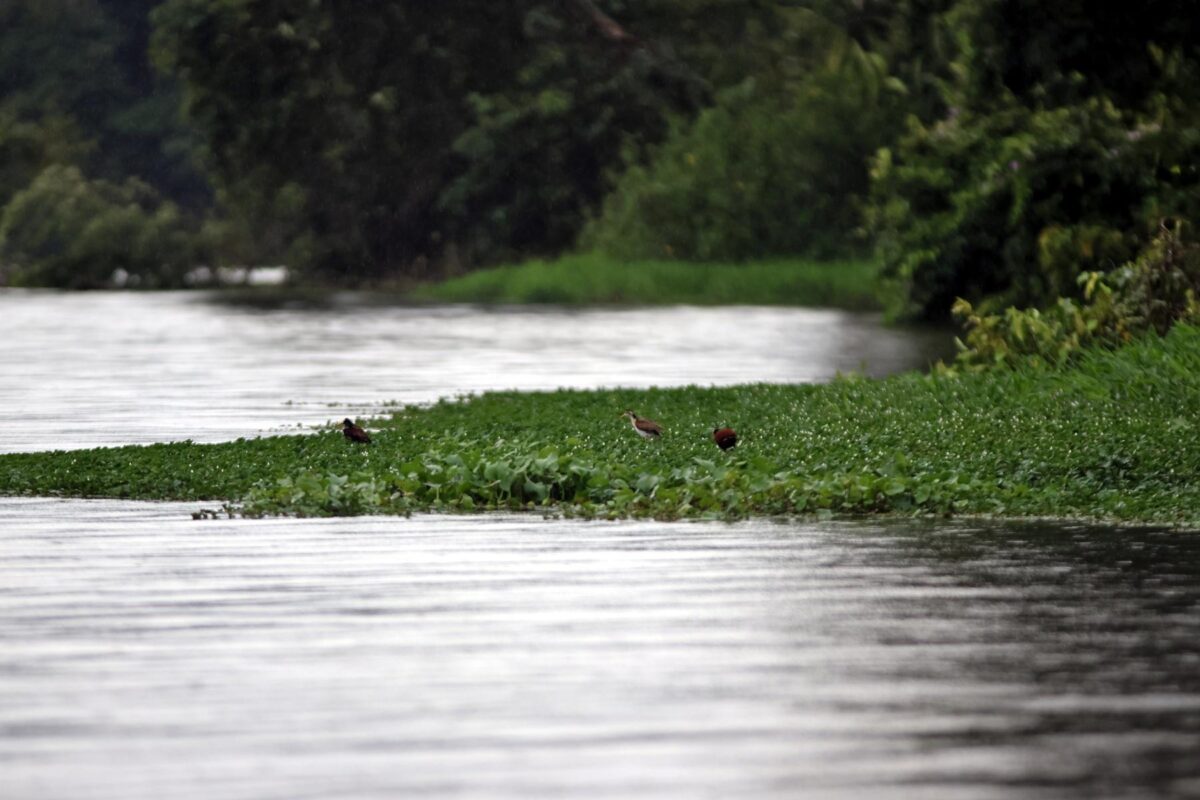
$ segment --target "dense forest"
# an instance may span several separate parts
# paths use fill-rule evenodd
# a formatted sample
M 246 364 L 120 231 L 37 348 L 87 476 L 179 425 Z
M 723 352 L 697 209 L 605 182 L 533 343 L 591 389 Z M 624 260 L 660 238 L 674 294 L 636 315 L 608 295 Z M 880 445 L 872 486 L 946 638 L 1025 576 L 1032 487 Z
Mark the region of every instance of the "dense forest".
M 0 283 L 86 288 L 110 285 L 116 271 L 141 287 L 178 286 L 195 265 L 287 263 L 304 280 L 350 284 L 429 278 L 512 259 L 586 249 L 617 257 L 747 261 L 799 254 L 827 257 L 874 253 L 881 265 L 884 300 L 893 318 L 942 319 L 959 297 L 985 310 L 1014 305 L 1046 308 L 1066 297 L 1095 305 L 1097 286 L 1118 286 L 1122 265 L 1194 261 L 1188 225 L 1200 204 L 1200 19 L 1184 0 L 1155 0 L 1102 11 L 1082 0 L 1047 3 L 1030 0 L 554 0 L 355 3 L 341 0 L 7 0 L 0 13 Z M 1194 303 L 1195 274 L 1188 272 L 1172 286 L 1174 303 Z

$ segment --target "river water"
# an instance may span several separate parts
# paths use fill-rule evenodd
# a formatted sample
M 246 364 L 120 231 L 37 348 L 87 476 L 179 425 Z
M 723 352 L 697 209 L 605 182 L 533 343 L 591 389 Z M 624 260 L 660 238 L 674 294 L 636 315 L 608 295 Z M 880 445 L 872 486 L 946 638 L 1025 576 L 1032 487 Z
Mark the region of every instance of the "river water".
M 421 403 L 459 394 L 506 388 L 548 390 L 561 387 L 631 386 L 825 381 L 840 372 L 861 371 L 875 376 L 924 366 L 947 352 L 947 334 L 912 331 L 882 331 L 877 316 L 826 310 L 745 307 L 594 310 L 506 308 L 487 310 L 466 306 L 370 306 L 349 295 L 322 308 L 257 308 L 213 302 L 211 293 L 64 293 L 0 290 L 0 452 L 184 440 L 217 441 L 377 412 L 388 402 Z
M 1162 530 L 1003 523 L 757 521 L 737 524 L 590 523 L 511 515 L 317 520 L 191 520 L 195 505 L 0 497 L 0 798 L 997 798 L 1200 797 L 1200 537 Z M 881 372 L 921 365 L 931 353 L 928 340 L 880 329 L 871 317 L 788 309 L 684 309 L 579 312 L 361 306 L 257 311 L 204 302 L 199 295 L 72 295 L 0 292 L 0 451 L 184 438 L 217 440 L 365 413 L 389 398 L 413 403 L 484 388 L 824 380 L 841 368 Z

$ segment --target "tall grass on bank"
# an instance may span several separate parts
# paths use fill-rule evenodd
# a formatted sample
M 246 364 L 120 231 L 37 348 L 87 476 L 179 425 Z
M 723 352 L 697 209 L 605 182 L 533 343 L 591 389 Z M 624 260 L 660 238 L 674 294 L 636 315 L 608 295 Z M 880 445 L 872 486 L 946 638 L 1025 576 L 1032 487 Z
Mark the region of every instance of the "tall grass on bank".
M 737 387 L 494 393 L 399 412 L 372 425 L 375 443 L 366 448 L 348 443 L 334 428 L 316 435 L 271 437 L 214 445 L 178 444 L 0 456 L 0 493 L 232 502 L 249 514 L 339 515 L 437 510 L 530 509 L 581 516 L 732 517 L 769 514 L 954 513 L 1079 517 L 1200 525 L 1200 328 L 1179 326 L 1164 339 L 1146 338 L 1115 352 L 1093 351 L 1069 369 L 1018 369 L 948 376 L 905 375 L 883 380 L 842 379 L 826 385 L 746 385 Z M 617 414 L 628 407 L 660 421 L 667 430 L 661 441 L 643 441 Z M 734 425 L 742 442 L 727 454 L 714 447 L 708 433 L 718 425 Z
M 853 309 L 873 309 L 879 307 L 873 291 L 876 265 L 868 261 L 819 262 L 795 259 L 730 264 L 653 261 L 622 262 L 594 254 L 581 254 L 550 261 L 535 261 L 483 270 L 417 289 L 413 296 L 425 300 L 505 304 L 546 303 L 574 305 L 591 304 L 732 304 L 826 306 Z

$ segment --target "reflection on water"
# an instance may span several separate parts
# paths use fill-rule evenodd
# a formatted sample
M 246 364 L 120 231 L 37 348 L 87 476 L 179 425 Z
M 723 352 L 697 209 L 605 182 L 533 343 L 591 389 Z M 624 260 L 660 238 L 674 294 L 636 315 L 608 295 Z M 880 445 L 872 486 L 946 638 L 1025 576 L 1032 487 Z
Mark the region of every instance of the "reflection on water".
M 997 798 L 1196 797 L 1200 781 L 1200 539 L 1175 533 L 1010 526 L 758 522 L 741 524 L 581 523 L 510 517 L 191 522 L 184 507 L 108 502 L 0 499 L 0 796 L 45 798 L 382 797 L 830 797 Z
M 425 402 L 462 393 L 494 389 L 825 381 L 840 371 L 862 370 L 874 375 L 921 367 L 942 355 L 949 338 L 945 334 L 883 329 L 876 315 L 796 308 L 693 308 L 606 310 L 339 305 L 322 310 L 245 308 L 212 303 L 206 293 L 92 294 L 0 290 L 0 452 L 181 440 L 222 441 L 298 424 L 311 425 L 378 410 L 382 401 Z

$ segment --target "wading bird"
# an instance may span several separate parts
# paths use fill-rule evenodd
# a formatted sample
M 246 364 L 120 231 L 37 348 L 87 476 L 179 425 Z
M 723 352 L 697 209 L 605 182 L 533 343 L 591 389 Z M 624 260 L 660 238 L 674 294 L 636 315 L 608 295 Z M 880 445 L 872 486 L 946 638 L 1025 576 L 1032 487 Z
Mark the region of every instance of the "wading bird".
M 661 437 L 662 432 L 662 428 L 658 423 L 648 419 L 640 417 L 632 411 L 626 411 L 622 416 L 628 418 L 636 432 L 642 437 L 648 439 L 657 439 Z
M 343 433 L 346 438 L 352 441 L 367 444 L 371 444 L 371 439 L 364 429 L 355 424 L 351 419 L 347 418 L 343 420 Z
M 727 426 L 722 428 L 714 429 L 712 433 L 712 437 L 717 446 L 724 451 L 733 448 L 737 443 L 737 435 L 735 431 Z

